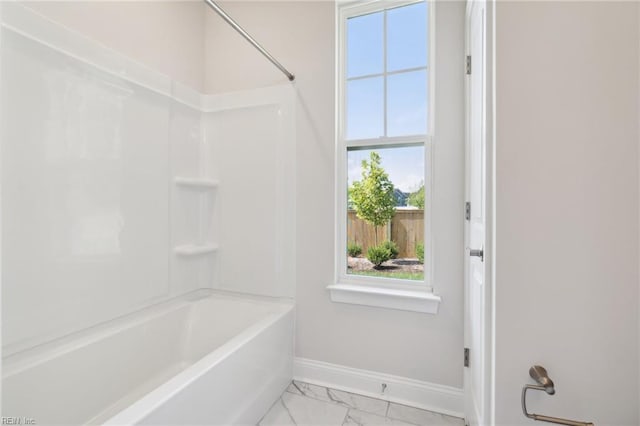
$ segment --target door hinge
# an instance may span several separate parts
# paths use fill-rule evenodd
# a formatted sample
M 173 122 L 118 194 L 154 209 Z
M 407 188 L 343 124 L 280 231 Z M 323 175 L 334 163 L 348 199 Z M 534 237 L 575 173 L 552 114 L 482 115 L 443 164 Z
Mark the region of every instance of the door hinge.
M 468 222 L 470 220 L 471 214 L 471 207 L 470 202 L 466 202 L 465 205 L 465 218 Z
M 464 367 L 469 367 L 470 363 L 470 349 L 468 348 L 464 348 Z
M 471 65 L 472 67 L 471 57 L 472 56 L 468 55 L 466 57 L 466 74 L 469 75 L 471 74 Z

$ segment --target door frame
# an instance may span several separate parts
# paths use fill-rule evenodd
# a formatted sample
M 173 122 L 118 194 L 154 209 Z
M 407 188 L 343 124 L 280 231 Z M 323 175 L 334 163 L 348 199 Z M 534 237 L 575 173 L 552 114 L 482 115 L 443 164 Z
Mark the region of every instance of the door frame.
M 466 67 L 466 58 L 470 51 L 469 27 L 472 8 L 479 2 L 485 2 L 485 133 L 485 216 L 486 220 L 485 227 L 484 266 L 485 271 L 484 292 L 485 301 L 483 315 L 485 319 L 484 340 L 485 348 L 483 370 L 485 380 L 483 384 L 484 399 L 483 418 L 478 420 L 481 425 L 493 425 L 495 421 L 495 307 L 496 303 L 495 294 L 496 257 L 495 252 L 495 181 L 495 103 L 495 0 L 467 0 L 465 16 L 465 46 L 464 61 Z M 469 79 L 465 74 L 465 201 L 469 199 L 469 128 L 470 124 Z M 468 254 L 465 249 L 464 270 L 464 333 L 463 344 L 467 347 L 469 331 L 468 267 L 469 269 Z M 466 425 L 471 407 L 467 407 L 467 371 L 463 370 L 465 403 L 465 419 Z M 470 240 L 468 222 L 464 221 L 465 248 Z

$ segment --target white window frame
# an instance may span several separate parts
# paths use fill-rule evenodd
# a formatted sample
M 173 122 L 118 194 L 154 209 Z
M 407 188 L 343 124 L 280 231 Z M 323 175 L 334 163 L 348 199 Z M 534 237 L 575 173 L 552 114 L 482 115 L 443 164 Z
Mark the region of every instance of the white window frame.
M 362 149 L 403 147 L 418 144 L 424 145 L 425 161 L 425 173 L 424 177 L 425 193 L 425 206 L 431 206 L 433 187 L 433 164 L 435 83 L 435 12 L 432 1 L 427 1 L 428 13 L 428 62 L 426 67 L 428 82 L 428 129 L 427 134 L 398 137 L 384 137 L 372 139 L 346 140 L 346 84 L 347 80 L 346 59 L 346 25 L 349 18 L 418 3 L 425 0 L 378 0 L 374 1 L 342 4 L 337 6 L 337 65 L 336 170 L 335 178 L 336 186 L 336 221 L 335 244 L 336 266 L 334 283 L 328 286 L 332 301 L 430 313 L 436 313 L 441 299 L 433 293 L 433 248 L 431 208 L 425 209 L 424 218 L 425 231 L 424 240 L 426 272 L 424 281 L 418 281 L 347 274 L 347 184 L 348 180 L 347 163 L 348 148 Z M 384 33 L 384 64 L 383 73 L 370 76 L 384 76 L 384 132 L 387 133 L 387 103 L 386 76 L 398 73 L 386 71 L 386 23 Z M 402 69 L 402 72 L 409 72 L 413 69 Z M 418 66 L 415 70 L 425 69 Z

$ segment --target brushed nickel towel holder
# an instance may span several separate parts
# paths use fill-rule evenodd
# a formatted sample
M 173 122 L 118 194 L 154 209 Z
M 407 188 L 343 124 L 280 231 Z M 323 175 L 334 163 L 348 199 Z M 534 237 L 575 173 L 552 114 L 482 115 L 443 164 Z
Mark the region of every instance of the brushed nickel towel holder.
M 594 424 L 590 422 L 585 422 L 566 419 L 536 414 L 528 412 L 526 406 L 526 393 L 528 389 L 543 391 L 550 395 L 554 395 L 555 391 L 554 382 L 550 379 L 546 370 L 544 367 L 537 365 L 533 365 L 529 371 L 530 377 L 536 381 L 539 385 L 534 385 L 528 384 L 523 387 L 521 399 L 523 413 L 526 417 L 534 420 L 570 426 L 594 426 Z

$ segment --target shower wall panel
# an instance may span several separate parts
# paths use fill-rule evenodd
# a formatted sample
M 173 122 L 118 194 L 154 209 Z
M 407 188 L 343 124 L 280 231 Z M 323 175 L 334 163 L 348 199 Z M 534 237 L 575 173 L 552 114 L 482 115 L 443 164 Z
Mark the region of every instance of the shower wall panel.
M 186 291 L 211 286 L 214 276 L 216 256 L 215 249 L 217 240 L 213 223 L 213 214 L 218 188 L 209 177 L 203 158 L 204 136 L 202 129 L 203 114 L 200 107 L 174 102 L 172 105 L 170 147 L 171 171 L 172 180 L 170 192 L 171 232 L 171 244 L 173 248 L 170 259 L 171 279 L 172 286 Z M 201 95 L 182 87 L 181 92 L 187 91 L 188 96 L 201 101 Z
M 202 285 L 188 280 L 171 279 L 170 144 L 187 143 L 199 136 L 200 112 L 171 97 L 172 84 L 170 80 L 13 4 L 2 4 L 3 22 L 0 38 L 1 89 L 2 269 L 2 330 L 4 353 L 10 353 L 110 319 Z
M 213 280 L 216 288 L 251 294 L 294 298 L 295 290 L 295 127 L 295 92 L 291 86 L 287 85 L 207 97 L 203 105 L 206 112 L 204 122 L 207 166 L 221 182 L 214 216 L 219 218 L 219 243 L 217 279 Z

